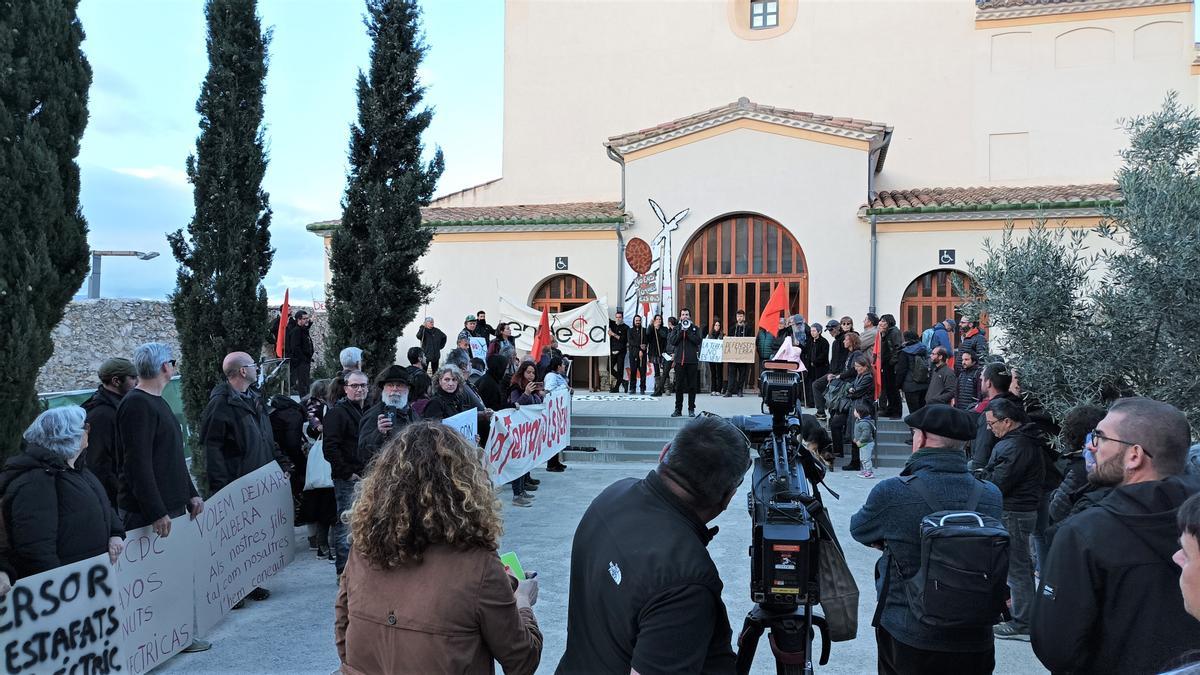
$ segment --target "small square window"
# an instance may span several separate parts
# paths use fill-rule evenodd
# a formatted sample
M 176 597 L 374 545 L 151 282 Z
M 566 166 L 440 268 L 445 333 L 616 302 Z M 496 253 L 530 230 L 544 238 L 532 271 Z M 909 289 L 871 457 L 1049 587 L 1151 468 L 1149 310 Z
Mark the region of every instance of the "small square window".
M 779 24 L 779 17 L 778 0 L 752 0 L 751 4 L 751 29 L 764 29 L 777 27 Z

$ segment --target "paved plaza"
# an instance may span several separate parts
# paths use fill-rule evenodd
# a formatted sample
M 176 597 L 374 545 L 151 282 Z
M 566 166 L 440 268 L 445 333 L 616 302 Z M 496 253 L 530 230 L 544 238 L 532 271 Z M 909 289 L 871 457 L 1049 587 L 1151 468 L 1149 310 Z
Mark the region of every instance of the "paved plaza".
M 331 673 L 339 664 L 333 642 L 333 605 L 337 589 L 332 565 L 304 548 L 304 540 L 297 538 L 302 550 L 296 561 L 269 586 L 273 597 L 262 603 L 247 601 L 247 608 L 231 613 L 210 636 L 215 646 L 208 653 L 178 655 L 159 670 L 165 673 Z M 516 551 L 525 567 L 539 572 L 540 596 L 535 611 L 545 639 L 540 673 L 552 673 L 565 646 L 571 538 L 581 515 L 594 496 L 612 482 L 625 477 L 641 477 L 653 467 L 646 463 L 597 464 L 573 462 L 566 473 L 534 472 L 543 481 L 532 509 L 511 508 L 504 499 L 506 528 L 501 552 Z M 870 622 L 874 609 L 873 568 L 878 552 L 851 541 L 847 532 L 850 516 L 862 503 L 875 481 L 859 479 L 854 473 L 834 472 L 827 481 L 842 499 L 825 498 L 860 588 L 859 635 L 855 641 L 834 644 L 830 663 L 817 671 L 829 673 L 870 673 L 875 671 L 875 644 Z M 748 597 L 750 522 L 741 497 L 716 522 L 721 531 L 708 547 L 725 581 L 724 599 L 736 634 L 751 604 Z M 1028 643 L 997 641 L 997 673 L 1044 673 Z M 753 673 L 774 673 L 774 667 L 765 636 L 757 652 Z M 881 476 L 895 475 L 896 470 L 883 470 Z M 509 496 L 506 487 L 500 497 Z

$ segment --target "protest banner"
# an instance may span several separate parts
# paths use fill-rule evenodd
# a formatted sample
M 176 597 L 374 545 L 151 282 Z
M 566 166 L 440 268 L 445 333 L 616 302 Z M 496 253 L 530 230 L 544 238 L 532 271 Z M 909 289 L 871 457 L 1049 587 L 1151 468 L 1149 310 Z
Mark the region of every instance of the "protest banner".
M 551 330 L 555 345 L 567 356 L 609 356 L 607 331 L 609 319 L 607 299 L 601 298 L 576 309 L 549 315 Z M 500 307 L 500 320 L 509 324 L 518 349 L 527 352 L 532 349 L 534 336 L 541 319 L 541 311 L 527 306 L 501 295 L 499 299 Z M 535 361 L 541 355 L 532 355 Z
M 124 645 L 118 601 L 119 584 L 114 567 L 106 553 L 19 580 L 0 602 L 0 641 L 6 672 L 10 675 L 48 673 L 109 673 L 123 670 Z
M 756 356 L 755 338 L 751 337 L 728 337 L 723 340 L 723 354 L 722 361 L 728 363 L 754 363 Z
M 723 339 L 703 339 L 699 357 L 699 361 L 704 362 L 723 362 Z
M 194 597 L 197 629 L 200 636 L 205 636 L 237 602 L 284 568 L 294 557 L 294 507 L 288 478 L 276 462 L 272 462 L 229 484 L 206 502 L 206 509 L 190 525 L 199 536 L 200 560 L 195 569 Z
M 522 406 L 518 409 L 497 412 L 492 419 L 491 429 L 485 449 L 485 454 L 495 474 L 495 483 L 500 484 L 510 482 L 570 444 L 571 415 L 570 410 L 570 392 L 564 389 L 549 393 L 542 404 Z
M 118 607 L 123 641 L 122 664 L 127 672 L 138 674 L 147 672 L 188 646 L 196 635 L 194 620 L 194 567 L 201 554 L 200 544 L 190 517 L 186 515 L 172 520 L 171 534 L 165 538 L 159 537 L 149 525 L 127 533 L 124 549 L 116 565 L 118 584 Z
M 471 337 L 470 340 L 472 358 L 478 358 L 486 362 L 487 354 L 487 343 L 485 338 L 479 337 Z
M 459 414 L 443 419 L 443 424 L 448 426 L 460 432 L 470 443 L 475 444 L 478 433 L 478 409 L 472 408 Z

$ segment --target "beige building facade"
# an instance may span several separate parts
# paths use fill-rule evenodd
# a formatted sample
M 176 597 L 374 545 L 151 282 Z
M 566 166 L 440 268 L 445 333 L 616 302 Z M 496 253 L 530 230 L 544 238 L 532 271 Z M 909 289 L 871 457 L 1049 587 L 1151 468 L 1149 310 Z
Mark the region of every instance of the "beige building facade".
M 1081 228 L 1094 225 L 1103 207 L 1121 200 L 1112 180 L 1126 139 L 1118 120 L 1155 111 L 1170 90 L 1189 103 L 1197 101 L 1192 3 L 1161 0 L 911 0 L 810 2 L 801 0 L 510 0 L 506 1 L 503 175 L 497 180 L 441 197 L 424 212 L 435 241 L 421 265 L 426 279 L 439 287 L 425 312 L 455 330 L 465 314 L 483 309 L 494 315 L 499 294 L 557 311 L 600 296 L 630 312 L 672 314 L 686 305 L 705 322 L 745 309 L 754 321 L 775 282 L 788 283 L 793 309 L 815 322 L 850 314 L 858 324 L 867 310 L 898 315 L 902 328 L 920 330 L 953 313 L 956 301 L 948 279 L 980 256 L 984 239 L 998 239 L 1007 221 L 1026 229 L 1039 217 Z M 313 232 L 328 237 L 337 223 L 310 225 Z

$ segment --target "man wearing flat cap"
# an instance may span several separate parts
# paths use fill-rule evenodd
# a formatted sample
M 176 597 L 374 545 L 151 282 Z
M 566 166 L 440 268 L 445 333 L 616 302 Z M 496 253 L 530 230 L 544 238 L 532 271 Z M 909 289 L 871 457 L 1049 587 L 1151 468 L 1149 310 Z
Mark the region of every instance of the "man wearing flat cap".
M 76 461 L 76 467 L 81 469 L 86 466 L 100 481 L 108 495 L 111 503 L 116 504 L 122 462 L 117 440 L 116 412 L 121 399 L 138 384 L 135 368 L 130 360 L 120 357 L 107 359 L 100 367 L 98 373 L 100 384 L 96 391 L 82 406 L 86 412 L 86 421 L 89 431 L 87 448 Z
M 375 456 L 390 436 L 405 425 L 414 421 L 417 417 L 411 406 L 410 396 L 411 378 L 408 370 L 397 365 L 391 365 L 379 374 L 375 380 L 380 392 L 380 401 L 364 412 L 359 426 L 358 455 L 364 466 Z
M 941 510 L 966 509 L 977 481 L 968 471 L 963 444 L 974 437 L 976 429 L 971 415 L 944 404 L 932 404 L 904 418 L 913 431 L 913 453 L 899 476 L 880 481 L 872 490 L 862 508 L 851 518 L 851 534 L 856 541 L 883 551 L 875 570 L 877 593 L 886 588 L 886 595 L 880 599 L 873 623 L 876 631 L 879 673 L 953 673 L 957 674 L 992 673 L 995 663 L 992 627 L 932 628 L 921 623 L 908 606 L 904 581 L 920 568 L 920 522 L 926 515 Z M 1002 516 L 1002 497 L 997 487 L 985 481 L 975 512 L 998 519 Z M 911 483 L 918 481 L 942 508 L 934 510 Z

